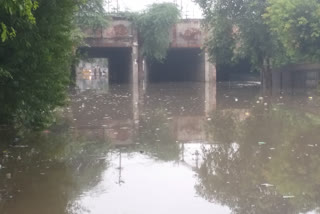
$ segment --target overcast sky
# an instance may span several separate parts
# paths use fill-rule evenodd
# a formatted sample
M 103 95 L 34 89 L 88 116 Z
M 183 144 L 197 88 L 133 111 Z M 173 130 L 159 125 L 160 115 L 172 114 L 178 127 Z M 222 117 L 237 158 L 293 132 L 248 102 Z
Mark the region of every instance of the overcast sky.
M 201 11 L 199 7 L 194 3 L 190 0 L 109 0 L 111 3 L 109 9 L 112 10 L 112 8 L 116 8 L 117 2 L 118 1 L 120 9 L 120 11 L 130 10 L 131 11 L 138 11 L 142 10 L 148 5 L 149 5 L 153 3 L 168 2 L 176 2 L 178 5 L 180 9 L 181 7 L 181 2 L 182 4 L 182 10 L 183 18 L 201 18 Z M 108 2 L 108 0 L 105 1 Z

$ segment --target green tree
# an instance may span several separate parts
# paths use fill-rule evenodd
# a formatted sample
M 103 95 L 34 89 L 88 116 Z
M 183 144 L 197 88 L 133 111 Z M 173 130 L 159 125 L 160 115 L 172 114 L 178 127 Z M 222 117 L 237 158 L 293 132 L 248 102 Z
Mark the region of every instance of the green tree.
M 2 16 L 0 22 L 0 27 L 1 41 L 3 42 L 7 40 L 9 36 L 9 38 L 13 38 L 16 34 L 14 27 L 12 26 L 12 22 L 10 19 L 15 16 L 18 17 L 14 20 L 19 22 L 19 18 L 22 18 L 33 24 L 35 23 L 35 18 L 33 14 L 34 10 L 38 7 L 38 3 L 37 1 L 29 0 L 2 0 L 0 3 L 0 14 L 4 14 L 6 16 Z
M 205 25 L 208 31 L 208 38 L 206 43 L 206 47 L 211 57 L 211 60 L 216 63 L 231 63 L 238 59 L 245 58 L 249 59 L 255 69 L 261 72 L 264 89 L 270 89 L 272 85 L 272 72 L 271 74 L 272 59 L 274 58 L 278 48 L 277 41 L 270 32 L 269 27 L 265 24 L 262 16 L 267 6 L 266 0 L 239 1 L 229 0 L 195 0 L 202 7 L 205 18 Z
M 268 6 L 264 15 L 265 20 L 268 25 L 275 36 L 277 36 L 283 45 L 286 51 L 286 54 L 294 61 L 319 61 L 320 52 L 318 47 L 320 43 L 320 2 L 316 0 L 301 1 L 297 0 L 268 0 Z
M 26 0 L 16 1 L 6 0 L 0 2 L 0 20 L 15 33 L 14 39 L 7 39 L 6 35 L 0 45 L 0 123 L 13 124 L 30 128 L 40 128 L 49 125 L 53 119 L 53 112 L 57 107 L 65 104 L 69 82 L 71 65 L 75 57 L 75 53 L 74 49 L 81 40 L 81 32 L 79 27 L 82 20 L 88 20 L 83 25 L 92 27 L 104 24 L 106 20 L 104 11 L 102 5 L 103 0 L 91 0 L 87 1 L 81 0 L 76 1 L 72 0 L 56 0 L 48 1 L 42 0 L 36 1 Z M 5 34 L 3 30 L 1 34 Z
M 50 1 L 40 0 L 38 9 L 34 11 L 35 24 L 17 14 L 13 15 L 1 14 L 1 20 L 8 19 L 7 25 L 13 27 L 17 33 L 15 40 L 7 40 L 0 44 L 0 66 L 10 74 L 10 78 L 6 77 L 0 79 L 0 114 L 1 122 L 18 124 L 38 128 L 49 123 L 52 118 L 52 111 L 58 106 L 64 104 L 68 83 L 71 57 L 72 53 L 73 42 L 71 38 L 71 34 L 73 27 L 71 22 L 75 9 L 74 1 L 68 0 Z
M 159 4 L 153 4 L 148 7 L 143 13 L 138 15 L 134 20 L 138 28 L 139 34 L 139 41 L 142 45 L 142 52 L 144 56 L 151 60 L 160 61 L 164 60 L 167 54 L 170 43 L 169 35 L 171 27 L 178 21 L 180 14 L 178 9 L 175 4 L 169 3 L 163 3 Z
M 74 20 L 75 25 L 80 28 L 82 29 L 87 28 L 93 28 L 102 27 L 107 25 L 109 20 L 109 17 L 107 13 L 104 8 L 104 0 L 82 0 L 82 2 L 78 4 L 78 8 L 75 13 Z

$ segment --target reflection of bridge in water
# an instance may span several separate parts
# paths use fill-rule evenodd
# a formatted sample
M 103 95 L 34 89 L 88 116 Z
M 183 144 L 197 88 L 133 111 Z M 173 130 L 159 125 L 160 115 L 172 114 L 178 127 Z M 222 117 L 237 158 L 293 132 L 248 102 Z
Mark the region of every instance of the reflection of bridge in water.
M 72 110 L 74 121 L 73 126 L 79 130 L 85 130 L 94 135 L 99 135 L 101 139 L 109 139 L 116 145 L 129 145 L 135 143 L 138 136 L 142 129 L 146 132 L 155 132 L 160 131 L 161 127 L 155 127 L 165 124 L 166 128 L 171 132 L 170 136 L 177 142 L 201 142 L 206 141 L 206 135 L 204 129 L 204 124 L 207 119 L 208 114 L 216 108 L 215 94 L 212 94 L 214 85 L 209 83 L 203 84 L 161 84 L 150 85 L 147 91 L 141 94 L 139 90 L 132 90 L 132 86 L 126 85 L 117 86 L 115 85 L 109 86 L 105 81 L 104 91 L 94 87 L 90 90 L 87 90 L 87 86 L 96 84 L 94 82 L 101 81 L 96 79 L 88 80 L 78 79 L 77 84 L 81 92 L 74 98 Z M 82 83 L 86 80 L 86 84 Z
M 222 109 L 220 113 L 225 114 L 231 111 L 239 116 L 239 120 L 245 119 L 249 114 L 250 103 L 241 93 L 239 89 L 237 96 L 235 94 L 221 93 L 216 97 L 215 90 L 215 84 L 208 83 L 184 83 L 150 84 L 147 91 L 141 91 L 130 85 L 109 85 L 105 80 L 100 88 L 95 88 L 96 82 L 103 81 L 100 79 L 83 80 L 79 78 L 77 84 L 80 91 L 74 98 L 72 109 L 73 117 L 75 118 L 73 126 L 77 129 L 85 131 L 92 135 L 98 135 L 101 140 L 111 140 L 114 145 L 131 145 L 141 141 L 139 138 L 142 132 L 148 132 L 154 135 L 161 132 L 164 128 L 169 132 L 173 142 L 183 143 L 198 142 L 208 142 L 204 124 L 208 122 L 210 115 L 217 107 Z M 240 100 L 236 102 L 231 96 L 235 96 Z M 255 95 L 253 91 L 250 95 L 253 99 Z M 89 91 L 86 86 L 93 86 Z M 247 94 L 248 89 L 244 89 L 244 94 Z M 219 99 L 218 105 L 217 103 L 217 98 Z M 82 83 L 86 80 L 86 84 Z

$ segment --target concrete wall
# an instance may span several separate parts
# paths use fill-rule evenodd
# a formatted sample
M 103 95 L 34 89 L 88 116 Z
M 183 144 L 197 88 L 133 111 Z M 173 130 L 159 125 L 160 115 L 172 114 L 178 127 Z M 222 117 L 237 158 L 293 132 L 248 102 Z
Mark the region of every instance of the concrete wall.
M 137 37 L 136 31 L 133 27 L 132 23 L 130 21 L 121 19 L 114 19 L 110 24 L 110 26 L 106 28 L 99 28 L 95 30 L 89 29 L 90 30 L 85 30 L 84 32 L 86 36 L 86 41 L 89 46 L 94 47 L 131 47 L 136 40 L 135 38 Z
M 197 19 L 184 19 L 186 20 L 182 20 L 177 24 L 173 27 L 170 33 L 170 38 L 171 42 L 170 44 L 171 48 L 201 48 L 204 40 L 204 34 L 202 30 L 201 29 L 201 20 Z
M 297 64 L 293 65 L 286 66 L 276 69 L 272 73 L 272 78 L 273 92 L 274 94 L 281 93 L 287 93 L 289 94 L 303 92 L 309 89 L 314 89 L 319 86 L 320 76 L 320 64 Z

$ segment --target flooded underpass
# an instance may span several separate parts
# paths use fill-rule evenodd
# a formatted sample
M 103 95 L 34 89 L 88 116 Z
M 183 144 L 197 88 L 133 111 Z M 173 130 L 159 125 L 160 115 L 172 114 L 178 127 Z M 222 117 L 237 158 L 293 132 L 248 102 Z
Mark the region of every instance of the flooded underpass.
M 263 97 L 259 91 L 259 85 L 252 83 L 218 84 L 216 97 L 211 85 L 203 83 L 174 83 L 150 84 L 143 94 L 129 85 L 110 85 L 103 78 L 78 79 L 78 90 L 70 95 L 70 106 L 57 112 L 59 116 L 54 126 L 48 130 L 22 135 L 13 134 L 1 127 L 0 161 L 0 214 L 82 214 L 86 213 L 99 214 L 158 214 L 162 213 L 241 214 L 253 213 L 262 214 L 315 214 L 320 212 L 320 122 L 319 111 L 320 101 L 317 97 L 308 95 Z

